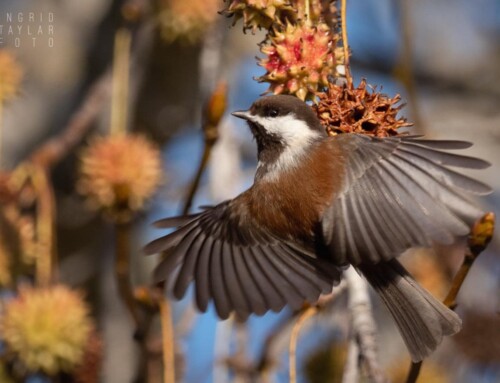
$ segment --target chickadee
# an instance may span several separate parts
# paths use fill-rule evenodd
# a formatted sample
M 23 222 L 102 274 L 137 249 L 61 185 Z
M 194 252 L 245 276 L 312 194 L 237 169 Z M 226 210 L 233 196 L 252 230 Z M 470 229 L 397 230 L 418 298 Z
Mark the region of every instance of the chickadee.
M 234 116 L 246 120 L 257 142 L 258 164 L 253 185 L 237 197 L 195 214 L 163 219 L 155 224 L 161 228 L 179 227 L 175 231 L 148 244 L 145 253 L 162 253 L 166 256 L 154 272 L 155 282 L 164 281 L 175 297 L 181 299 L 193 280 L 197 307 L 204 312 L 211 300 L 220 318 L 225 319 L 233 312 L 243 319 L 254 313 L 260 316 L 269 310 L 280 311 L 286 304 L 297 310 L 305 301 L 315 303 L 322 293 L 327 293 L 341 280 L 342 270 L 351 265 L 364 275 L 391 313 L 414 361 L 420 361 L 434 350 L 445 335 L 455 334 L 462 327 L 460 318 L 421 287 L 395 258 L 409 248 L 453 243 L 456 238 L 468 234 L 472 223 L 484 213 L 468 200 L 469 195 L 487 195 L 491 190 L 488 186 L 451 170 L 447 166 L 480 169 L 490 166 L 486 161 L 440 151 L 467 148 L 471 144 L 460 141 L 427 140 L 412 136 L 380 138 L 346 133 L 329 138 L 313 110 L 307 104 L 292 96 L 277 95 L 259 98 L 248 111 L 233 112 Z

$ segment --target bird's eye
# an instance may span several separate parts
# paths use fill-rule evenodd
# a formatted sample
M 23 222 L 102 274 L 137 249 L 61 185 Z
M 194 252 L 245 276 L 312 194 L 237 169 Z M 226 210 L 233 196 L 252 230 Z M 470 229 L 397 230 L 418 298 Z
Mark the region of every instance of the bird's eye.
M 279 114 L 278 110 L 274 109 L 270 109 L 268 112 L 269 117 L 273 117 L 273 118 L 278 116 Z

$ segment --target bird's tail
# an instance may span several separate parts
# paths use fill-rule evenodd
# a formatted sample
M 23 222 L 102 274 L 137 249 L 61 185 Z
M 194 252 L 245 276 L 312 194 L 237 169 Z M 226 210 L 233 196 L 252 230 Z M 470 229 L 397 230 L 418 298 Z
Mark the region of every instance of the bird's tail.
M 421 361 L 433 351 L 441 343 L 443 336 L 456 334 L 461 328 L 461 320 L 456 313 L 445 306 L 419 285 L 396 259 L 386 262 L 381 262 L 376 265 L 358 265 L 359 269 L 379 295 L 393 317 L 414 362 Z

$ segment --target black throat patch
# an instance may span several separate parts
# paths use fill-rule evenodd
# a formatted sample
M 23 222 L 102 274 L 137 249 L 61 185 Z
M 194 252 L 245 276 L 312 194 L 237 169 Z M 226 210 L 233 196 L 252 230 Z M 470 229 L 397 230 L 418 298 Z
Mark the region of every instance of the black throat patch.
M 257 143 L 258 159 L 260 165 L 256 173 L 256 179 L 261 178 L 278 159 L 285 149 L 286 145 L 280 137 L 274 134 L 271 134 L 265 130 L 262 126 L 254 122 L 248 122 L 248 123 Z

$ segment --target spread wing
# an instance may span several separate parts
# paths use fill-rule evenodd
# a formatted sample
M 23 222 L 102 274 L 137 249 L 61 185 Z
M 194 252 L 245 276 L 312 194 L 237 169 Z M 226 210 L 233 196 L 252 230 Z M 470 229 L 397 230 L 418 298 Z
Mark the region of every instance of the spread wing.
M 472 195 L 483 195 L 492 192 L 488 186 L 454 171 L 447 167 L 480 169 L 490 166 L 487 162 L 475 158 L 449 153 L 441 150 L 462 149 L 472 146 L 468 142 L 427 140 L 413 137 L 378 138 L 351 134 L 332 137 L 332 145 L 339 145 L 346 154 L 343 159 L 346 171 L 343 188 L 326 211 L 322 220 L 323 234 L 336 263 L 343 264 L 375 263 L 396 257 L 410 247 L 429 246 L 434 242 L 445 244 L 453 243 L 455 237 L 467 234 L 471 225 L 483 213 L 467 199 Z
M 254 223 L 240 208 L 237 213 L 234 201 L 229 201 L 190 216 L 169 218 L 156 222 L 159 227 L 180 227 L 175 231 L 148 244 L 144 250 L 150 254 L 161 252 L 165 257 L 155 271 L 155 282 L 166 281 L 167 287 L 178 300 L 183 297 L 189 284 L 194 281 L 197 307 L 202 311 L 206 311 L 209 301 L 213 300 L 218 315 L 225 320 L 233 310 L 244 319 L 252 312 L 262 316 L 267 310 L 278 311 L 288 304 L 293 308 L 299 308 L 305 301 L 314 302 L 318 299 L 320 294 L 330 292 L 333 285 L 340 280 L 339 270 L 330 262 L 317 258 L 314 253 L 287 241 L 280 240 Z

